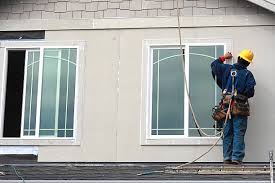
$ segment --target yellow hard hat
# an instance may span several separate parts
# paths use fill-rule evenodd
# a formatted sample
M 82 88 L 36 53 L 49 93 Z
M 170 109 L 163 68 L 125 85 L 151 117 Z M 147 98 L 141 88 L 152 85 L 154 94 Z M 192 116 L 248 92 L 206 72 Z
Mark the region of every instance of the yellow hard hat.
M 249 49 L 246 49 L 242 51 L 239 55 L 239 57 L 240 57 L 250 63 L 252 62 L 254 56 L 253 52 Z

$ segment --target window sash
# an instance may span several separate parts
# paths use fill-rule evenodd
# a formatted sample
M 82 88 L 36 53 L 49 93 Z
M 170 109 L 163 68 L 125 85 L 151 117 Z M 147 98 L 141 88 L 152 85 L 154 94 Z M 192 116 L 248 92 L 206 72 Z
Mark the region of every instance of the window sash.
M 177 127 L 181 126 L 181 129 L 174 130 L 174 133 L 178 133 L 178 135 L 183 135 L 186 133 L 181 122 L 184 116 L 181 111 L 183 111 L 184 107 L 184 103 L 176 105 L 175 97 L 171 96 L 167 98 L 166 96 L 160 100 L 161 94 L 163 97 L 163 86 L 166 84 L 164 83 L 166 80 L 164 76 L 160 77 L 160 73 L 166 72 L 164 71 L 168 69 L 178 70 L 172 74 L 178 75 L 182 72 L 181 59 L 178 59 L 182 53 L 178 47 L 170 47 L 162 48 L 157 47 L 152 49 L 153 59 L 152 75 L 155 76 L 152 80 L 153 87 L 152 88 L 152 100 L 156 100 L 156 102 L 152 101 L 152 110 L 155 110 L 152 113 L 152 125 L 156 126 L 151 128 L 156 128 L 151 130 L 152 135 L 161 135 L 159 134 L 168 135 L 172 131 L 165 128 L 162 126 L 166 124 L 164 119 L 166 115 L 170 115 L 169 119 L 173 116 L 177 116 L 171 122 L 173 127 Z M 184 100 L 184 96 L 180 96 L 183 94 L 184 95 L 184 82 L 183 78 L 178 79 L 173 82 L 169 82 L 170 87 L 176 86 L 180 86 L 180 88 L 176 89 L 174 94 L 181 99 Z M 170 112 L 163 114 L 167 109 L 165 105 L 170 105 Z M 180 108 L 181 110 L 172 110 L 172 108 L 176 109 Z M 175 101 L 171 105 L 171 100 Z M 154 88 L 155 84 L 157 88 Z M 154 119 L 154 115 L 156 118 Z M 162 110 L 165 109 L 165 111 Z M 175 77 L 178 78 L 180 77 Z
M 23 132 L 22 131 L 27 132 L 29 137 L 30 136 L 35 136 L 36 120 L 35 118 L 35 121 L 34 128 L 31 128 L 32 117 L 31 113 L 33 109 L 33 100 L 38 101 L 37 100 L 38 96 L 38 91 L 36 91 L 36 97 L 33 99 L 33 90 L 34 74 L 34 66 L 38 64 L 38 73 L 39 75 L 40 59 L 40 50 L 36 49 L 38 50 L 26 50 L 25 62 L 24 77 L 23 97 L 21 119 L 21 136 L 25 136 Z M 38 51 L 39 57 L 38 61 L 34 60 L 35 55 Z M 33 117 L 36 117 L 37 113 L 37 102 L 35 102 L 35 116 Z M 32 62 L 33 63 L 29 64 L 29 57 L 32 56 Z M 30 81 L 30 91 L 27 92 L 28 84 Z M 27 124 L 28 126 L 26 131 L 25 124 L 26 126 L 26 124 L 25 120 L 28 120 Z M 28 77 L 30 73 L 31 75 L 31 79 L 29 82 Z M 38 83 L 39 79 L 37 76 L 37 90 L 38 88 Z M 33 135 L 29 134 L 34 130 L 34 134 Z M 30 97 L 28 101 L 28 93 L 30 93 Z M 28 71 L 30 66 L 31 72 Z M 27 114 L 26 112 L 27 109 Z
M 61 136 L 59 129 L 62 128 L 68 129 L 64 131 L 64 136 L 71 135 L 71 130 L 69 130 L 70 127 L 73 126 L 73 118 L 72 114 L 75 114 L 74 108 L 71 107 L 70 103 L 75 103 L 75 91 L 76 61 L 74 57 L 77 52 L 74 48 L 70 49 L 50 49 L 46 48 L 44 51 L 44 64 L 43 75 L 42 82 L 43 80 L 42 89 L 42 94 L 47 91 L 54 93 L 52 100 L 51 106 L 47 105 L 49 98 L 45 97 L 44 99 L 45 95 L 42 96 L 42 99 L 40 111 L 43 111 L 39 114 L 47 114 L 40 117 L 40 125 L 39 133 L 41 137 L 43 132 L 45 137 L 49 135 L 46 132 L 55 134 L 52 136 Z M 48 73 L 45 67 L 53 66 L 53 64 L 57 64 L 56 68 L 50 68 L 51 71 L 55 70 L 55 73 L 51 73 L 49 77 L 46 77 Z M 52 121 L 55 130 L 44 130 L 49 127 L 48 121 Z M 49 79 L 52 75 L 56 76 L 53 81 L 49 83 Z M 54 119 L 50 120 L 46 119 L 50 116 L 49 113 L 51 112 Z M 52 54 L 55 56 L 45 55 L 47 54 Z M 53 109 L 52 111 L 48 111 L 48 109 Z M 69 87 L 72 85 L 73 87 Z M 48 85 L 49 86 L 43 86 Z
M 21 138 L 42 138 L 46 137 L 53 138 L 74 138 L 75 136 L 75 126 L 76 116 L 75 114 L 72 120 L 73 120 L 73 124 L 74 129 L 67 128 L 63 129 L 59 129 L 58 126 L 57 126 L 53 129 L 41 129 L 40 124 L 41 126 L 41 102 L 42 92 L 43 82 L 42 84 L 43 78 L 43 67 L 45 62 L 44 62 L 46 57 L 45 52 L 46 49 L 51 49 L 56 48 L 59 53 L 63 49 L 76 49 L 76 58 L 75 63 L 68 60 L 67 62 L 68 64 L 68 70 L 71 65 L 74 64 L 75 66 L 74 88 L 71 90 L 74 90 L 74 97 L 73 99 L 74 103 L 73 110 L 74 108 L 74 113 L 76 113 L 76 97 L 75 93 L 77 90 L 77 67 L 79 50 L 78 47 L 63 47 L 59 46 L 57 47 L 39 47 L 36 49 L 40 51 L 39 69 L 38 88 L 38 92 L 36 106 L 37 106 L 36 111 L 36 118 L 35 122 L 36 126 L 35 130 L 29 130 L 28 132 L 29 136 L 25 134 L 26 130 L 24 127 L 24 119 L 23 115 L 25 114 L 25 101 L 23 101 L 24 108 L 22 108 L 21 132 Z M 24 89 L 23 94 L 24 92 L 23 100 L 25 100 L 26 96 L 26 82 L 27 78 L 26 77 L 27 73 L 26 71 L 29 59 L 25 59 L 26 64 L 25 71 L 24 85 Z M 53 131 L 54 130 L 54 135 L 49 135 L 51 136 L 45 135 L 41 136 L 41 132 L 49 131 Z M 60 131 L 64 131 L 64 137 L 58 137 L 58 132 Z M 60 66 L 61 62 L 61 58 L 59 57 L 57 61 L 59 66 Z M 26 54 L 27 54 L 33 50 L 26 48 Z M 66 108 L 68 108 L 68 98 L 66 95 Z M 67 74 L 67 86 L 69 83 L 69 77 Z M 60 95 L 56 93 L 60 91 L 58 89 L 55 93 L 56 97 Z M 60 112 L 58 111 L 60 106 L 58 105 L 56 108 L 58 114 Z M 71 137 L 66 137 L 68 132 L 70 134 L 72 133 Z M 61 79 L 61 78 L 57 76 L 56 79 L 57 81 Z M 55 125 L 59 125 L 58 124 L 58 121 L 57 123 L 55 119 Z M 35 135 L 31 135 L 29 134 L 31 133 L 33 134 L 34 131 Z M 60 71 L 61 67 L 58 67 L 59 71 Z M 65 124 L 67 124 L 67 121 L 65 121 Z M 59 100 L 57 97 L 56 101 Z M 66 94 L 67 96 L 68 92 L 68 90 Z M 67 109 L 66 112 L 68 112 Z

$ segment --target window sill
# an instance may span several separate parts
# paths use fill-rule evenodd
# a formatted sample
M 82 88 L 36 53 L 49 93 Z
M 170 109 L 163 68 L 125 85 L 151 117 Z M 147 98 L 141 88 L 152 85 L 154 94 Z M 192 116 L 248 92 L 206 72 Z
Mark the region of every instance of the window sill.
M 61 146 L 80 145 L 80 141 L 73 139 L 36 139 L 27 139 L 9 138 L 1 138 L 0 141 L 0 145 L 9 146 L 9 145 L 24 146 L 36 145 L 39 146 Z
M 141 141 L 141 145 L 144 146 L 183 146 L 210 146 L 214 144 L 218 139 L 218 137 L 190 137 L 186 138 L 166 138 L 156 139 L 148 138 Z M 222 145 L 222 141 L 221 138 L 217 144 L 217 146 L 221 146 Z

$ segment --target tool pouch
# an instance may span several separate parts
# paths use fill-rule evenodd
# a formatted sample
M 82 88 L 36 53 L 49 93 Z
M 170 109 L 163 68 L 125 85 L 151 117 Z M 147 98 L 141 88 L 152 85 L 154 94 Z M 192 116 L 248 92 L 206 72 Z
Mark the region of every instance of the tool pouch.
M 224 105 L 220 104 L 219 105 L 214 107 L 213 109 L 212 107 L 212 117 L 215 121 L 219 122 L 223 122 L 225 120 L 226 116 L 226 112 L 224 112 L 223 106 Z
M 228 93 L 224 95 L 223 96 L 219 104 L 220 105 L 215 106 L 212 110 L 212 117 L 215 121 L 219 122 L 223 122 L 224 121 L 226 117 L 226 113 L 225 109 L 229 107 L 229 104 L 231 99 L 231 95 L 232 94 Z
M 219 104 L 213 108 L 212 109 L 212 117 L 217 123 L 213 125 L 213 128 L 217 128 L 218 132 L 219 130 L 220 132 L 223 127 L 223 124 L 226 118 L 227 110 L 228 109 L 231 98 L 231 94 L 229 93 L 225 94 L 224 94 Z
M 248 116 L 250 115 L 250 108 L 249 104 L 248 99 L 246 96 L 239 94 L 235 96 L 232 104 L 232 113 L 233 115 Z
M 221 131 L 223 127 L 224 120 L 226 119 L 226 112 L 225 112 L 223 107 L 222 102 L 221 103 L 213 108 L 212 109 L 212 118 L 216 121 L 213 125 L 213 128 L 216 128 L 217 131 Z

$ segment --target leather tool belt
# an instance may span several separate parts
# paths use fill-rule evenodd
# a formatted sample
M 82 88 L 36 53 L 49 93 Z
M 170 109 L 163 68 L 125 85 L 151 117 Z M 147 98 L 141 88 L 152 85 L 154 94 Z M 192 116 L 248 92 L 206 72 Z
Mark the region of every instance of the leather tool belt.
M 239 94 L 238 94 L 233 98 L 231 106 L 231 114 L 237 116 L 237 115 L 244 116 L 249 116 L 250 114 L 250 108 L 249 104 L 248 99 L 246 96 Z M 229 103 L 231 98 L 231 94 L 226 94 L 228 95 L 224 95 L 220 103 L 212 109 L 212 117 L 215 121 L 219 122 L 223 122 L 224 121 L 226 117 L 226 113 L 229 106 Z

